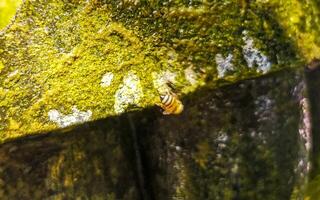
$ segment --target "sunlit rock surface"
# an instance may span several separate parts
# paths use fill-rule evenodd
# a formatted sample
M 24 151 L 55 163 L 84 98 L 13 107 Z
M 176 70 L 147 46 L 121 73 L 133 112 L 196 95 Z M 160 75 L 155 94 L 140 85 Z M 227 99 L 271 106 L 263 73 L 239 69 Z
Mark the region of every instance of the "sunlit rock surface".
M 14 21 L 14 18 L 16 11 L 21 3 L 22 3 L 22 0 L 1 0 L 0 3 L 0 30 L 6 28 L 4 27 L 9 26 L 11 21 Z
M 75 105 L 79 111 L 92 111 L 90 121 L 117 115 L 124 112 L 146 108 L 159 102 L 159 93 L 172 91 L 166 84 L 173 79 L 174 90 L 182 97 L 204 86 L 217 87 L 288 68 L 302 67 L 301 63 L 316 56 L 319 51 L 319 22 L 317 2 L 309 1 L 305 3 L 296 0 L 290 1 L 262 1 L 250 2 L 234 0 L 216 1 L 119 1 L 37 1 L 25 0 L 8 26 L 0 31 L 0 140 L 3 141 L 29 134 L 41 133 L 59 128 L 60 124 L 50 120 L 48 113 L 52 110 L 58 110 L 62 117 L 70 114 Z M 136 92 L 124 86 L 126 78 L 133 73 L 140 82 Z M 138 96 L 130 99 L 132 93 Z M 166 81 L 159 85 L 162 79 Z

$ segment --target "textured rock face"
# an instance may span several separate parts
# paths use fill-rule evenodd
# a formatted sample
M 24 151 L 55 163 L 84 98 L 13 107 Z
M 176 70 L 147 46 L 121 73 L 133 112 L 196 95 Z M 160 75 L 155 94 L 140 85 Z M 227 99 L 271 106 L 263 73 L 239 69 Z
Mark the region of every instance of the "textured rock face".
M 303 3 L 296 1 L 285 2 L 271 1 L 262 1 L 250 2 L 234 0 L 216 1 L 62 1 L 48 2 L 25 0 L 12 23 L 0 32 L 0 98 L 0 128 L 2 141 L 24 135 L 51 130 L 64 126 L 116 115 L 124 112 L 153 106 L 159 99 L 159 94 L 170 89 L 165 83 L 172 82 L 181 97 L 204 85 L 210 85 L 214 87 L 286 68 L 300 66 L 300 61 L 311 58 L 319 53 L 319 43 L 317 35 L 319 34 L 318 9 L 316 2 L 310 1 Z M 91 113 L 67 123 L 62 123 L 64 116 L 75 116 L 74 108 L 80 113 Z M 133 79 L 136 84 L 126 82 Z
M 134 165 L 129 153 L 132 151 L 130 146 L 126 144 L 126 140 L 119 130 L 110 127 L 119 127 L 119 120 L 115 119 L 98 123 L 88 129 L 82 126 L 82 130 L 66 131 L 61 134 L 57 133 L 50 136 L 36 139 L 25 139 L 2 145 L 1 148 L 1 175 L 0 198 L 5 199 L 100 199 L 113 200 L 117 199 L 130 200 L 139 199 L 139 191 L 137 187 Z
M 83 1 L 47 1 L 25 0 L 10 25 L 0 31 L 0 143 L 0 199 L 7 199 L 145 199 L 197 199 L 302 199 L 305 179 L 310 165 L 307 154 L 310 149 L 310 117 L 308 101 L 302 94 L 302 74 L 298 68 L 320 54 L 319 2 L 310 0 L 306 1 L 244 1 L 240 0 L 186 1 L 172 0 L 154 1 L 127 0 Z M 179 116 L 163 116 L 154 105 L 159 102 L 159 95 L 173 90 L 184 105 L 185 111 Z M 46 135 L 28 139 L 31 134 Z
M 304 145 L 307 141 L 299 134 L 300 112 L 299 103 L 301 84 L 301 78 L 290 71 L 276 74 L 265 78 L 242 82 L 236 85 L 225 87 L 215 91 L 201 90 L 196 92 L 186 100 L 186 109 L 184 114 L 177 118 L 159 118 L 153 127 L 140 136 L 145 148 L 142 152 L 149 160 L 150 171 L 148 175 L 152 177 L 153 191 L 157 199 L 276 199 L 290 199 L 291 194 L 294 200 L 302 195 L 301 191 L 293 193 L 295 184 L 302 187 L 303 179 L 308 169 L 307 150 Z
M 6 184 L 0 185 L 1 199 L 14 199 L 18 197 L 28 199 L 130 199 L 153 199 L 157 200 L 170 199 L 202 200 L 207 199 L 244 199 L 301 199 L 308 170 L 307 147 L 308 139 L 304 137 L 301 130 L 305 125 L 300 115 L 303 111 L 302 104 L 302 71 L 283 71 L 262 78 L 245 81 L 218 89 L 204 88 L 188 95 L 183 100 L 186 110 L 179 116 L 163 116 L 155 108 L 139 111 L 86 124 L 72 130 L 66 129 L 60 132 L 54 132 L 44 137 L 32 138 L 4 144 L 0 148 L 1 160 L 0 181 Z

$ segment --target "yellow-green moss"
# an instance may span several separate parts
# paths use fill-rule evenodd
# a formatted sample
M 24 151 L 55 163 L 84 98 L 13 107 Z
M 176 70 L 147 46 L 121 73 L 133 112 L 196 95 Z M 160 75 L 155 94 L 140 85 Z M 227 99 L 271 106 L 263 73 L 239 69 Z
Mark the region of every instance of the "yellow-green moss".
M 287 34 L 294 26 L 283 24 L 283 17 L 273 17 L 270 11 L 278 12 L 281 7 L 282 12 L 289 16 L 296 16 L 287 5 L 279 4 L 279 8 L 270 7 L 264 7 L 265 3 L 258 2 L 247 4 L 243 1 L 236 0 L 203 2 L 197 1 L 122 1 L 72 1 L 36 2 L 26 0 L 22 6 L 14 22 L 0 37 L 0 59 L 4 66 L 0 72 L 1 99 L 0 106 L 1 130 L 0 141 L 24 135 L 56 129 L 57 125 L 49 120 L 48 112 L 54 109 L 65 115 L 70 114 L 73 105 L 82 111 L 92 110 L 92 120 L 117 114 L 114 110 L 115 95 L 128 71 L 137 75 L 141 82 L 143 96 L 139 105 L 129 106 L 129 110 L 153 106 L 159 99 L 159 91 L 153 84 L 152 74 L 167 71 L 175 73 L 176 78 L 173 84 L 180 97 L 204 84 L 214 87 L 261 75 L 255 67 L 249 69 L 243 57 L 243 30 L 247 31 L 249 36 L 253 38 L 255 47 L 269 58 L 272 65 L 271 71 L 279 70 L 286 67 L 295 67 L 300 65 L 300 50 L 306 58 L 305 50 L 296 41 L 294 37 Z M 217 75 L 215 57 L 218 53 L 225 57 L 230 53 L 234 56 L 233 63 L 235 70 L 220 79 Z M 114 76 L 110 86 L 101 88 L 101 79 L 106 72 L 112 72 Z M 198 78 L 196 84 L 191 84 L 184 75 L 187 68 L 192 68 Z M 317 46 L 312 40 L 308 40 L 308 46 Z M 315 38 L 317 32 L 310 32 Z M 12 122 L 19 122 L 19 126 Z
M 3 68 L 4 70 L 4 66 L 5 67 L 1 61 L 0 62 L 0 73 Z
M 260 6 L 267 7 L 272 10 L 276 16 L 277 20 L 282 27 L 288 38 L 292 39 L 294 41 L 302 55 L 307 61 L 311 61 L 311 59 L 320 57 L 320 40 L 318 36 L 320 29 L 320 16 L 319 3 L 313 0 L 303 1 L 296 0 L 284 1 L 271 0 L 263 2 Z
M 22 0 L 0 0 L 0 30 L 2 29 L 9 24 L 10 21 L 13 17 L 16 12 L 17 9 L 20 4 L 21 4 Z

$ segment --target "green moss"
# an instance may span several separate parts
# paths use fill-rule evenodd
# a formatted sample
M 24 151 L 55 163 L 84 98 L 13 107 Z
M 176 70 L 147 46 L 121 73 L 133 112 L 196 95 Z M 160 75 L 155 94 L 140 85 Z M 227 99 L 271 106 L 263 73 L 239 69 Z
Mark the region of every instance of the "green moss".
M 194 1 L 190 4 L 185 1 L 106 1 L 102 3 L 97 1 L 43 2 L 25 1 L 15 21 L 0 37 L 0 58 L 4 66 L 1 71 L 0 81 L 2 98 L 0 115 L 3 119 L 0 140 L 3 141 L 23 135 L 55 129 L 57 125 L 49 120 L 48 113 L 51 109 L 55 109 L 65 115 L 70 114 L 72 107 L 76 105 L 80 111 L 92 110 L 92 120 L 115 115 L 114 106 L 116 92 L 130 70 L 140 78 L 143 94 L 139 108 L 133 106 L 127 110 L 138 109 L 152 106 L 159 101 L 159 91 L 153 84 L 154 80 L 151 74 L 169 70 L 177 75 L 174 85 L 180 97 L 202 86 L 216 87 L 261 75 L 254 67 L 249 69 L 243 57 L 243 30 L 246 30 L 255 43 L 255 47 L 268 57 L 272 64 L 271 72 L 288 67 L 300 66 L 300 49 L 295 49 L 295 44 L 282 28 L 282 24 L 268 12 L 274 8 L 266 9 L 259 2 L 247 4 L 242 1 L 230 0 L 203 2 Z M 221 79 L 217 77 L 215 56 L 219 53 L 225 56 L 232 52 L 235 70 Z M 107 71 L 115 74 L 110 86 L 100 87 L 101 78 Z M 197 76 L 196 84 L 190 84 L 183 71 L 190 67 Z M 11 120 L 21 122 L 18 129 L 9 124 Z M 291 10 L 282 5 L 283 12 L 290 15 Z
M 319 175 L 314 178 L 315 179 L 310 180 L 307 186 L 305 193 L 304 199 L 307 200 L 315 200 L 320 198 L 320 194 L 319 185 L 320 181 L 320 177 Z
M 0 62 L 0 74 L 1 72 L 4 68 L 5 67 L 1 61 Z
M 320 29 L 319 20 L 320 14 L 319 5 L 318 1 L 301 1 L 297 0 L 287 1 L 269 1 L 260 5 L 262 7 L 266 7 L 270 10 L 272 10 L 276 17 L 279 24 L 282 26 L 285 33 L 290 39 L 294 40 L 297 47 L 305 59 L 310 62 L 314 58 L 319 57 L 320 53 L 320 41 L 318 36 Z

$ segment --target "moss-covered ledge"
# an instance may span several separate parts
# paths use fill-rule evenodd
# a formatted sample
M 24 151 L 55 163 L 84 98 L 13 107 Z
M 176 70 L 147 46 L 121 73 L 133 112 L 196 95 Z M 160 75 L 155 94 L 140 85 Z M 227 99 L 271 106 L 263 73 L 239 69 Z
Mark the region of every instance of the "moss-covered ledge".
M 297 200 L 303 198 L 306 178 L 309 166 L 307 151 L 309 142 L 306 137 L 308 129 L 305 125 L 305 119 L 301 116 L 305 100 L 302 96 L 302 71 L 289 69 L 214 89 L 203 87 L 182 97 L 186 110 L 178 116 L 164 116 L 154 108 L 140 110 L 102 119 L 40 135 L 22 137 L 0 145 L 0 199 L 50 199 L 55 200 L 64 199 L 145 200 L 205 200 L 235 200 L 261 199 L 266 200 Z
M 250 3 L 238 0 L 210 1 L 146 1 L 138 0 L 108 1 L 47 1 L 25 0 L 11 25 L 0 31 L 0 142 L 29 134 L 39 133 L 57 128 L 116 115 L 125 112 L 152 106 L 159 101 L 159 93 L 172 89 L 165 83 L 172 82 L 180 97 L 204 85 L 214 87 L 239 81 L 286 68 L 299 67 L 303 63 L 319 55 L 319 11 L 315 1 L 302 2 L 293 0 L 288 3 L 280 3 L 276 1 L 257 1 Z

